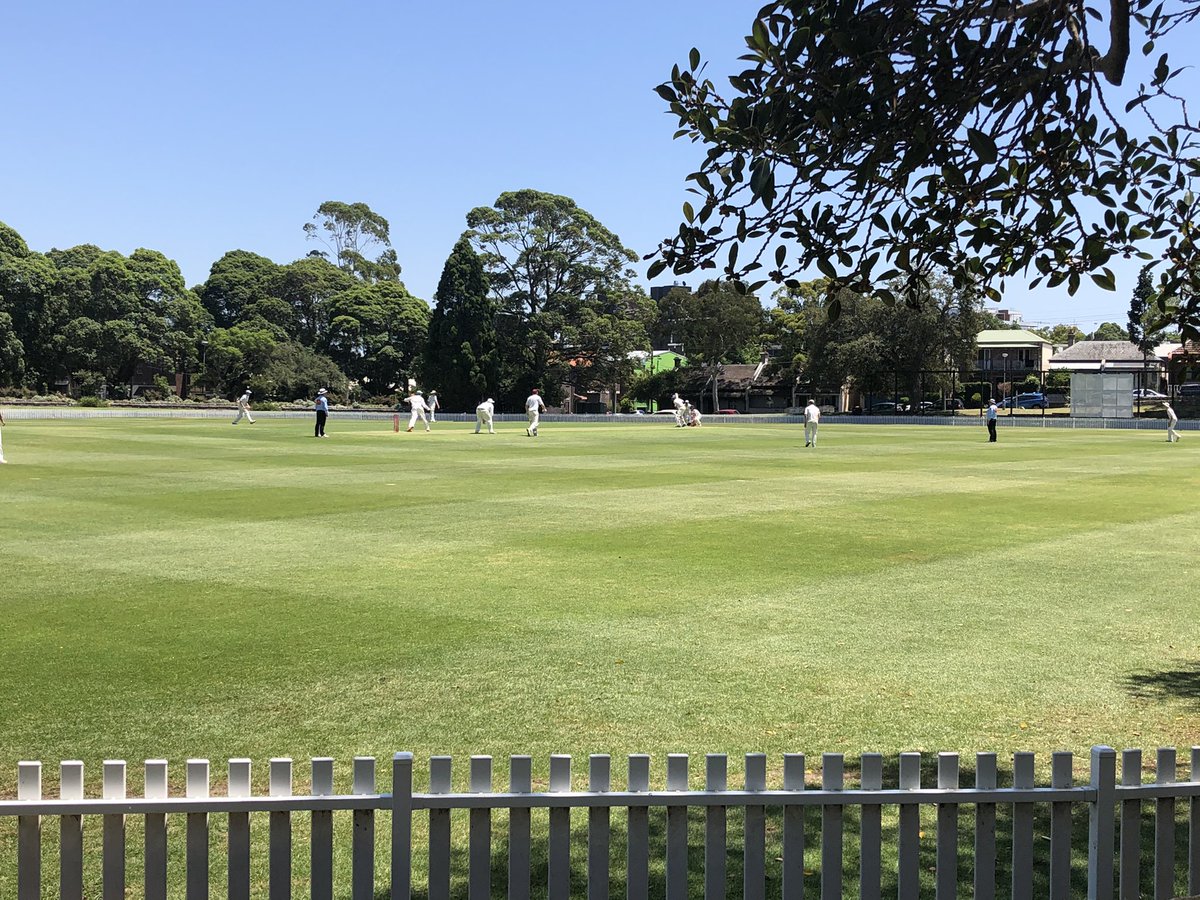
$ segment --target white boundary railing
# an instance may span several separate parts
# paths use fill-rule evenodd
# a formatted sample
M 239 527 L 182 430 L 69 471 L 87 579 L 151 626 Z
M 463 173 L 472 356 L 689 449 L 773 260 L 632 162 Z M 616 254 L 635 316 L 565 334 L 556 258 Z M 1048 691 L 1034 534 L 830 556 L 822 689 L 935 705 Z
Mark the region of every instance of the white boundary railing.
M 150 408 L 4 407 L 5 418 L 16 420 L 50 420 L 143 418 L 156 419 L 228 419 L 236 413 L 236 409 L 194 409 L 170 407 Z M 1114 419 L 1029 415 L 1001 415 L 996 419 L 1000 427 L 1139 430 L 1166 431 L 1165 419 Z M 838 415 L 828 415 L 821 424 L 835 427 L 842 425 L 915 425 L 983 427 L 984 421 L 981 416 L 913 415 Z M 632 424 L 673 428 L 673 419 L 664 415 L 573 415 L 547 414 L 541 417 L 542 422 Z M 803 417 L 786 415 L 707 415 L 703 419 L 704 427 L 771 424 L 803 425 Z M 392 422 L 395 413 L 381 410 L 347 410 L 333 409 L 329 418 L 330 426 L 335 427 L 338 420 Z M 314 414 L 309 410 L 253 411 L 256 419 L 312 419 Z M 474 423 L 475 415 L 460 413 L 438 413 L 438 423 Z M 494 415 L 496 423 L 527 422 L 524 414 L 505 413 Z M 1179 420 L 1177 430 L 1200 431 L 1200 420 Z M 401 412 L 401 426 L 406 424 L 408 412 Z
M 1185 877 L 1189 894 L 1200 894 L 1200 746 L 1191 748 L 1191 781 L 1176 781 L 1176 749 L 1157 750 L 1155 783 L 1142 785 L 1142 751 L 1124 750 L 1118 784 L 1114 749 L 1093 747 L 1088 782 L 1077 785 L 1071 753 L 1053 753 L 1049 785 L 1036 786 L 1034 754 L 1014 753 L 1011 786 L 999 787 L 996 754 L 975 755 L 975 785 L 962 788 L 958 753 L 937 754 L 936 787 L 921 786 L 921 753 L 899 754 L 897 786 L 884 788 L 884 759 L 879 753 L 860 756 L 859 787 L 847 790 L 843 755 L 823 754 L 819 788 L 806 785 L 804 754 L 784 754 L 781 787 L 768 787 L 766 754 L 746 754 L 743 786 L 730 789 L 726 755 L 705 756 L 703 789 L 692 789 L 688 755 L 668 755 L 664 790 L 651 790 L 651 757 L 630 755 L 625 789 L 613 790 L 610 756 L 590 756 L 586 790 L 573 789 L 571 756 L 551 756 L 547 790 L 533 792 L 531 757 L 510 757 L 508 791 L 495 791 L 491 756 L 471 756 L 467 791 L 452 791 L 450 756 L 429 758 L 429 791 L 413 792 L 413 755 L 399 752 L 392 759 L 390 792 L 377 792 L 374 758 L 355 758 L 351 794 L 335 794 L 333 759 L 311 760 L 311 794 L 294 796 L 292 760 L 270 760 L 268 796 L 251 796 L 251 760 L 229 760 L 227 796 L 210 796 L 210 768 L 207 760 L 188 760 L 184 796 L 169 797 L 167 761 L 146 761 L 144 797 L 127 797 L 125 762 L 105 761 L 100 797 L 85 798 L 82 762 L 62 762 L 58 799 L 42 797 L 40 762 L 18 763 L 18 799 L 0 801 L 0 816 L 17 818 L 17 899 L 42 897 L 42 835 L 46 818 L 58 819 L 59 897 L 76 900 L 84 897 L 84 817 L 101 817 L 100 873 L 103 898 L 124 898 L 126 890 L 126 816 L 144 818 L 144 895 L 151 900 L 168 897 L 168 827 L 183 827 L 186 846 L 183 883 L 188 900 L 209 897 L 210 815 L 227 815 L 228 897 L 249 898 L 252 883 L 250 815 L 268 816 L 267 879 L 271 899 L 292 897 L 292 816 L 310 815 L 310 897 L 334 897 L 334 811 L 352 812 L 350 896 L 358 900 L 376 897 L 375 823 L 378 812 L 390 820 L 390 861 L 386 877 L 393 900 L 410 897 L 413 880 L 413 826 L 416 813 L 428 813 L 428 897 L 449 898 L 452 877 L 464 877 L 469 898 L 531 896 L 532 810 L 545 809 L 545 886 L 549 900 L 570 896 L 572 810 L 586 810 L 586 895 L 591 900 L 610 897 L 612 809 L 626 809 L 624 891 L 629 900 L 646 900 L 653 888 L 670 900 L 685 900 L 689 890 L 689 810 L 703 809 L 703 897 L 726 897 L 729 810 L 740 810 L 743 897 L 765 898 L 767 881 L 767 809 L 781 809 L 782 827 L 777 837 L 783 898 L 804 896 L 806 812 L 819 810 L 819 846 L 807 852 L 818 859 L 820 900 L 842 900 L 846 809 L 857 807 L 858 897 L 881 898 L 885 858 L 897 860 L 887 871 L 900 900 L 919 897 L 921 875 L 921 807 L 936 811 L 934 885 L 937 900 L 969 894 L 978 900 L 995 898 L 1000 867 L 1012 870 L 1006 897 L 1029 900 L 1042 882 L 1050 900 L 1072 897 L 1072 825 L 1081 806 L 1088 816 L 1087 896 L 1098 900 L 1140 898 L 1142 805 L 1153 802 L 1153 898 L 1174 898 L 1176 879 Z M 650 809 L 665 808 L 664 882 L 651 884 Z M 508 811 L 506 884 L 493 883 L 493 817 L 495 811 Z M 469 817 L 465 872 L 451 870 L 451 814 L 464 809 Z M 959 885 L 960 827 L 965 805 L 973 807 L 972 883 Z M 1176 814 L 1179 801 L 1187 803 L 1186 858 L 1176 859 Z M 1011 860 L 998 868 L 997 806 L 1010 808 L 1001 845 L 1011 844 Z M 896 840 L 884 855 L 883 809 L 895 808 Z M 1035 840 L 1049 839 L 1048 872 L 1037 870 Z M 1035 835 L 1038 808 L 1048 812 L 1048 826 Z

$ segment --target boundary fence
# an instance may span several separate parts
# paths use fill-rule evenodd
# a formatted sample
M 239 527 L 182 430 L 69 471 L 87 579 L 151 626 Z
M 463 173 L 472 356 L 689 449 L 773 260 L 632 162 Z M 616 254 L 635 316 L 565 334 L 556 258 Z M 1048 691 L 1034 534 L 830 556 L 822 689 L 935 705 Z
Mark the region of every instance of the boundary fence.
M 357 900 L 376 898 L 375 824 L 378 813 L 390 829 L 390 859 L 384 876 L 393 900 L 413 894 L 414 817 L 428 815 L 428 898 L 449 898 L 452 878 L 464 879 L 468 898 L 529 898 L 533 891 L 532 812 L 547 810 L 538 820 L 538 872 L 549 900 L 565 900 L 572 892 L 572 811 L 586 811 L 586 896 L 591 900 L 610 897 L 614 809 L 627 810 L 623 838 L 625 895 L 631 900 L 685 900 L 689 888 L 689 810 L 702 815 L 703 897 L 713 900 L 727 894 L 731 809 L 740 813 L 742 896 L 765 899 L 767 891 L 767 809 L 782 811 L 778 861 L 783 898 L 805 897 L 805 875 L 815 874 L 820 900 L 842 900 L 847 810 L 856 811 L 857 896 L 879 900 L 886 870 L 900 900 L 915 900 L 921 892 L 921 811 L 929 807 L 936 815 L 934 882 L 936 900 L 965 896 L 1030 900 L 1036 895 L 1065 900 L 1085 874 L 1089 899 L 1140 898 L 1143 856 L 1148 855 L 1155 900 L 1174 897 L 1177 880 L 1200 895 L 1200 747 L 1191 747 L 1190 780 L 1177 781 L 1175 748 L 1157 750 L 1155 783 L 1143 785 L 1141 750 L 1122 751 L 1120 783 L 1113 748 L 1092 747 L 1087 782 L 1077 784 L 1072 753 L 1053 753 L 1049 784 L 1036 785 L 1033 753 L 1014 753 L 1010 786 L 999 786 L 996 754 L 974 756 L 974 786 L 962 787 L 958 753 L 937 754 L 935 787 L 921 785 L 921 753 L 899 754 L 895 787 L 884 787 L 885 757 L 870 752 L 859 757 L 858 788 L 848 789 L 843 754 L 823 754 L 818 788 L 807 785 L 804 754 L 784 754 L 781 787 L 769 787 L 766 754 L 746 754 L 743 786 L 730 788 L 725 754 L 705 756 L 703 789 L 693 789 L 688 755 L 668 755 L 664 790 L 651 789 L 651 757 L 630 755 L 625 789 L 613 789 L 610 756 L 589 756 L 586 789 L 576 789 L 571 756 L 551 756 L 547 789 L 533 791 L 531 756 L 511 756 L 507 791 L 495 791 L 491 756 L 470 757 L 468 790 L 452 791 L 451 757 L 430 757 L 427 791 L 415 792 L 413 754 L 397 752 L 391 761 L 390 791 L 377 793 L 374 758 L 355 758 L 351 794 L 334 793 L 334 760 L 312 758 L 310 794 L 294 796 L 292 760 L 271 759 L 268 796 L 251 796 L 251 760 L 229 760 L 227 796 L 210 796 L 209 761 L 188 760 L 184 797 L 168 797 L 168 762 L 146 761 L 143 798 L 126 797 L 126 762 L 105 761 L 101 796 L 85 798 L 83 762 L 61 762 L 58 798 L 42 797 L 40 762 L 18 763 L 18 799 L 0 801 L 0 818 L 17 817 L 17 900 L 41 898 L 43 818 L 57 819 L 60 897 L 75 900 L 84 897 L 84 817 L 101 817 L 102 897 L 126 897 L 126 816 L 144 817 L 144 894 L 152 900 L 168 897 L 167 829 L 180 820 L 186 836 L 184 895 L 191 900 L 210 896 L 210 816 L 227 815 L 228 897 L 246 899 L 263 874 L 251 872 L 251 814 L 269 817 L 266 882 L 271 899 L 292 897 L 292 816 L 310 815 L 310 897 L 334 897 L 334 811 L 352 813 L 350 896 Z M 468 816 L 465 867 L 452 869 L 451 815 Z M 664 857 L 651 868 L 650 812 L 665 808 Z M 1086 874 L 1072 852 L 1072 827 L 1087 815 Z M 1176 858 L 1176 816 L 1179 803 L 1187 802 L 1185 858 Z M 1142 804 L 1153 804 L 1153 843 L 1143 853 Z M 1048 873 L 1036 873 L 1035 841 L 1049 840 Z M 805 847 L 805 817 L 819 815 L 818 847 Z M 973 809 L 973 846 L 959 840 L 965 805 Z M 883 810 L 898 822 L 884 854 Z M 503 833 L 506 860 L 493 850 L 494 832 Z M 1006 814 L 1003 841 L 997 841 L 997 807 Z M 1000 868 L 1011 870 L 1009 883 L 997 885 Z M 1011 862 L 997 858 L 1011 844 Z M 969 861 L 969 885 L 959 869 Z M 492 817 L 507 811 L 507 824 Z
M 17 420 L 156 418 L 161 419 L 229 419 L 236 410 L 153 408 L 120 408 L 116 409 L 5 407 L 5 418 Z M 1075 418 L 1067 416 L 1048 416 L 1002 415 L 997 418 L 998 426 L 1056 429 L 1097 429 L 1166 431 L 1166 421 L 1162 419 Z M 838 415 L 825 416 L 823 425 L 911 425 L 981 427 L 984 421 L 981 416 L 909 415 Z M 672 417 L 659 415 L 636 415 L 544 414 L 540 421 L 551 423 L 595 423 L 653 425 L 674 427 Z M 803 417 L 791 415 L 743 415 L 710 415 L 704 417 L 704 427 L 773 424 L 803 425 Z M 334 426 L 338 420 L 392 422 L 395 412 L 360 410 L 332 410 L 328 421 Z M 313 419 L 312 411 L 253 411 L 255 419 Z M 438 423 L 475 423 L 475 415 L 459 413 L 438 413 Z M 494 422 L 526 423 L 524 414 L 495 414 Z M 1193 431 L 1200 430 L 1200 420 L 1180 419 L 1175 429 Z M 408 413 L 400 413 L 402 427 L 406 424 Z

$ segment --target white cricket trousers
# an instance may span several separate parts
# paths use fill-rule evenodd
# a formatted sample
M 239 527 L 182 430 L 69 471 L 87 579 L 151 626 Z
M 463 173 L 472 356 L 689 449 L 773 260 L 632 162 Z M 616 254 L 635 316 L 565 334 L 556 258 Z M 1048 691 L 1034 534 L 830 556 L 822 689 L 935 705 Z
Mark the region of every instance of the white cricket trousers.
M 810 445 L 815 447 L 817 438 L 818 427 L 818 423 L 810 422 L 806 422 L 804 427 L 806 444 Z
M 0 464 L 7 463 L 3 453 L 2 436 L 3 429 L 4 428 L 0 427 Z
M 418 418 L 424 423 L 426 432 L 430 430 L 429 423 L 423 410 L 414 410 L 411 415 L 407 429 L 412 430 L 417 422 Z
M 536 435 L 540 419 L 540 411 L 535 409 L 533 410 L 528 410 L 527 413 L 529 422 L 528 431 L 531 435 Z
M 252 425 L 254 422 L 247 407 L 239 405 L 237 415 L 233 421 L 233 424 L 238 424 L 242 418 L 246 418 Z
M 480 433 L 482 428 L 485 424 L 489 433 L 494 433 L 493 420 L 492 415 L 485 410 L 477 409 L 477 419 L 475 431 L 476 434 Z
M 1168 442 L 1175 442 L 1179 440 L 1179 435 L 1174 426 L 1176 424 L 1168 421 L 1167 438 Z

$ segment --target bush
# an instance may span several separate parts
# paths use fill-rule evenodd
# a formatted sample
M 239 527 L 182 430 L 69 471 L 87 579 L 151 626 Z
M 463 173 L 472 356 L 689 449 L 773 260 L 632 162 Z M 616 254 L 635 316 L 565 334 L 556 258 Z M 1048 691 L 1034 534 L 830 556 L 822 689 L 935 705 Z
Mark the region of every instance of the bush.
M 278 411 L 281 407 L 280 403 L 273 401 L 258 401 L 253 406 L 253 411 Z
M 78 401 L 76 405 L 80 407 L 93 408 L 101 408 L 109 406 L 109 402 L 93 395 L 82 396 Z

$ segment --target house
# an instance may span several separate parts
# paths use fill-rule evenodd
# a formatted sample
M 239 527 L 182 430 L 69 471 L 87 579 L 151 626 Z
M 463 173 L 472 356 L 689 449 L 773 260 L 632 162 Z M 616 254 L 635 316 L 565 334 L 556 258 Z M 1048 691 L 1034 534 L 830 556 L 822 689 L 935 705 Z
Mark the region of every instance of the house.
M 1052 357 L 1049 364 L 1050 369 L 1084 373 L 1131 373 L 1135 375 L 1135 386 L 1144 388 L 1157 389 L 1163 374 L 1163 362 L 1153 351 L 1145 353 L 1132 342 L 1118 340 L 1114 341 L 1080 341 L 1063 349 Z
M 687 366 L 687 357 L 673 350 L 633 351 L 629 352 L 629 358 L 639 360 L 648 374 L 653 374 Z
M 1025 375 L 1042 372 L 1048 369 L 1053 352 L 1053 347 L 1050 341 L 1030 331 L 1021 329 L 989 329 L 980 332 L 976 338 L 977 350 L 977 369 L 982 374 L 994 377 L 1008 375 L 1009 380 L 1023 379 Z

